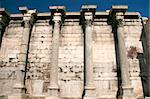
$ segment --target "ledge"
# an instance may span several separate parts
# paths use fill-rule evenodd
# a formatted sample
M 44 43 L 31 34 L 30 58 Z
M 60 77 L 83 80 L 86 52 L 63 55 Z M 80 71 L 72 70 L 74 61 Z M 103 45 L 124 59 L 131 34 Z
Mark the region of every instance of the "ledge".
M 125 19 L 138 19 L 140 15 L 140 13 L 138 12 L 126 12 L 125 15 Z M 45 12 L 41 13 L 37 13 L 37 17 L 41 19 L 41 18 L 44 19 L 50 19 L 52 14 L 50 13 L 52 12 Z M 109 12 L 103 12 L 105 11 L 102 12 L 98 11 L 100 12 L 95 12 L 95 17 L 96 15 L 95 19 L 98 19 L 96 18 L 100 19 L 98 17 L 101 17 L 102 15 L 102 19 L 105 18 L 107 19 L 107 16 L 109 16 Z M 67 12 L 66 11 L 65 16 L 71 16 L 69 18 L 75 19 L 73 18 L 78 17 L 77 20 L 81 15 L 81 13 L 79 12 Z M 11 19 L 17 19 L 15 20 L 19 19 L 18 20 L 22 19 L 23 15 L 21 14 L 12 14 L 10 15 Z M 72 17 L 73 16 L 75 17 Z

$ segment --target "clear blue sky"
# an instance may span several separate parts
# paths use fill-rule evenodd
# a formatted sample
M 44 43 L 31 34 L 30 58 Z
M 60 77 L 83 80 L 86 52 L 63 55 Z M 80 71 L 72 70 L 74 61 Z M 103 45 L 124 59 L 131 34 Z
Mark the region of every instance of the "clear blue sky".
M 48 6 L 53 5 L 62 5 L 66 6 L 67 9 L 65 10 L 70 11 L 80 11 L 81 5 L 84 4 L 96 4 L 98 6 L 97 11 L 105 11 L 106 9 L 110 9 L 111 7 L 111 5 L 117 4 L 128 5 L 129 7 L 128 11 L 136 11 L 140 12 L 142 16 L 150 17 L 150 0 L 0 0 L 0 7 L 4 7 L 11 13 L 19 13 L 18 8 L 20 6 L 28 6 L 26 7 L 33 9 L 31 8 L 35 8 L 39 11 L 37 12 L 45 12 L 49 11 L 48 8 Z

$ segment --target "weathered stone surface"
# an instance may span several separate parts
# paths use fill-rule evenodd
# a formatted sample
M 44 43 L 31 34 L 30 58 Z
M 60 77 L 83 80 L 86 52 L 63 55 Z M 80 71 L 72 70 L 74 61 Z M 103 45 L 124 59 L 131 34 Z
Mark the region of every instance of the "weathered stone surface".
M 66 12 L 66 16 L 64 22 L 61 26 L 61 30 L 59 36 L 60 40 L 59 44 L 58 57 L 58 84 L 60 88 L 59 92 L 59 96 L 63 99 L 77 99 L 83 98 L 85 79 L 85 67 L 84 37 L 83 28 L 81 24 L 81 17 L 79 12 Z M 108 21 L 109 12 L 96 12 L 92 25 L 92 39 L 93 49 L 92 53 L 93 57 L 93 73 L 93 82 L 95 86 L 95 93 L 98 98 L 111 99 L 115 99 L 117 94 L 118 86 L 117 65 L 116 61 L 115 40 L 113 32 L 113 29 Z M 26 70 L 25 85 L 27 92 L 31 99 L 36 99 L 43 95 L 44 98 L 49 99 L 49 98 L 54 99 L 54 97 L 47 97 L 49 83 L 51 82 L 49 72 L 51 71 L 48 66 L 51 66 L 52 60 L 52 46 L 53 32 L 54 32 L 50 17 L 51 13 L 41 13 L 37 15 L 37 22 L 33 25 L 31 33 L 28 54 L 27 65 Z M 9 24 L 6 28 L 3 35 L 0 52 L 0 96 L 13 94 L 13 86 L 16 82 L 16 68 L 18 67 L 20 52 L 25 50 L 21 48 L 21 39 L 23 36 L 22 16 L 18 14 L 11 15 L 12 20 L 10 20 Z M 139 61 L 136 57 L 138 56 L 137 52 L 143 52 L 142 44 L 139 40 L 142 32 L 142 26 L 140 18 L 131 19 L 132 15 L 137 16 L 137 13 L 136 15 L 130 12 L 125 13 L 126 19 L 124 19 L 124 37 L 127 59 L 128 64 L 129 62 L 129 77 L 131 81 L 131 85 L 133 88 L 134 95 L 138 98 L 143 96 L 143 90 L 141 81 L 140 77 L 141 73 L 141 69 L 139 65 Z

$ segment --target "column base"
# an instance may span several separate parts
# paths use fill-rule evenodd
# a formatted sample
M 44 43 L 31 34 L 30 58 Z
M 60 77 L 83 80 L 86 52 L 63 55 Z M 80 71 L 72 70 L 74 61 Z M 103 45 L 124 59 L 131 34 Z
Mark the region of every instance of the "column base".
M 14 88 L 14 93 L 17 94 L 21 94 L 25 93 L 25 86 L 23 84 L 19 83 L 18 83 L 16 84 L 15 84 L 13 88 Z
M 136 99 L 133 92 L 133 88 L 132 88 L 129 86 L 125 86 L 121 87 L 123 88 L 123 99 Z
M 96 88 L 92 86 L 85 86 L 85 92 L 84 99 L 96 99 L 96 95 L 95 90 Z
M 54 97 L 59 97 L 59 87 L 57 86 L 49 86 L 48 89 L 48 95 Z

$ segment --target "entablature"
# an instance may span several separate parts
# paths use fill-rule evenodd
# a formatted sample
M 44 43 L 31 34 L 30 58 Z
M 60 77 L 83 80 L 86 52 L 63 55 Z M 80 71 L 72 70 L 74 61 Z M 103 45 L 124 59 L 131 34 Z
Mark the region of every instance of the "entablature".
M 95 11 L 94 14 L 93 19 L 93 23 L 98 24 L 97 22 L 100 22 L 100 24 L 106 23 L 106 22 L 110 21 L 110 16 L 114 10 L 118 12 L 128 8 L 128 6 L 118 5 L 112 6 L 112 9 L 104 11 L 96 11 L 96 6 L 94 5 L 83 5 L 82 8 L 81 13 L 80 11 L 78 12 L 67 12 L 65 11 L 65 7 L 63 6 L 49 6 L 50 11 L 48 12 L 40 12 L 38 13 L 37 11 L 36 22 L 37 24 L 41 24 L 42 22 L 47 23 L 52 19 L 54 11 L 55 12 L 62 12 L 63 14 L 63 18 L 65 23 L 63 24 L 78 24 L 79 21 L 79 23 L 83 20 L 82 17 L 83 12 L 94 11 Z M 126 25 L 130 24 L 134 24 L 141 23 L 141 19 L 140 18 L 141 16 L 139 12 L 124 12 L 124 21 L 128 24 Z M 17 23 L 21 22 L 18 20 L 20 20 L 24 21 L 23 20 L 24 15 L 22 14 L 16 13 L 18 14 L 10 14 L 10 21 L 11 19 L 10 23 L 15 23 L 14 21 L 18 21 L 16 23 Z M 24 12 L 23 13 L 28 10 L 27 7 L 21 7 L 24 9 L 20 10 Z M 45 19 L 46 21 L 46 22 L 44 21 Z M 113 9 L 113 11 L 111 10 Z

